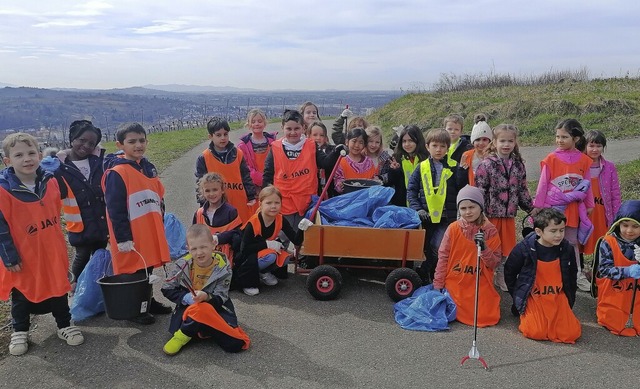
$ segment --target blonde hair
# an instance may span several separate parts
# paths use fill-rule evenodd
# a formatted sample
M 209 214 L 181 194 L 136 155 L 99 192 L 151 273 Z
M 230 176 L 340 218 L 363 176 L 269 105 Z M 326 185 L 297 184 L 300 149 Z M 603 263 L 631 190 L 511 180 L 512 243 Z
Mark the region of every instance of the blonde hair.
M 282 201 L 282 195 L 279 189 L 276 187 L 272 185 L 268 185 L 261 190 L 259 194 L 259 201 L 262 202 L 265 198 L 274 194 L 276 194 Z
M 3 152 L 5 157 L 10 157 L 10 149 L 16 146 L 17 143 L 21 142 L 25 144 L 30 147 L 35 147 L 38 151 L 38 142 L 35 137 L 25 133 L 15 133 L 9 135 L 3 140 L 2 145 Z
M 264 119 L 265 123 L 266 126 L 267 122 L 267 118 L 266 115 L 261 109 L 255 108 L 249 111 L 247 115 L 247 120 L 245 124 L 246 128 L 250 126 L 250 121 L 256 116 L 260 116 Z
M 381 128 L 377 126 L 373 125 L 366 128 L 365 131 L 368 136 L 369 140 L 373 137 L 379 137 L 380 139 L 380 147 L 377 153 L 378 154 L 380 154 L 384 149 L 384 137 Z
M 356 128 L 366 128 L 368 127 L 368 123 L 365 118 L 360 116 L 357 116 L 352 118 L 349 122 L 347 126 L 347 130 L 350 130 Z
M 223 177 L 219 174 L 214 172 L 210 172 L 202 176 L 197 182 L 197 193 L 199 200 L 206 201 L 203 191 L 204 191 L 204 184 L 209 183 L 220 183 L 222 190 L 222 201 L 225 202 L 227 201 L 227 198 L 225 190 L 225 182 Z
M 499 133 L 505 132 L 509 132 L 513 133 L 515 141 L 515 145 L 512 154 L 514 160 L 524 163 L 524 160 L 521 155 L 517 141 L 518 133 L 519 132 L 516 126 L 512 124 L 504 124 L 504 123 L 497 126 L 493 128 L 493 138 L 489 146 L 489 154 L 497 154 L 497 148 L 496 143 Z
M 448 122 L 452 122 L 460 125 L 463 130 L 464 126 L 464 117 L 458 114 L 450 114 L 443 119 L 443 127 L 447 127 L 446 126 Z
M 187 241 L 190 239 L 201 237 L 208 237 L 209 241 L 213 242 L 213 240 L 210 228 L 206 225 L 202 224 L 193 224 L 187 229 L 186 234 Z

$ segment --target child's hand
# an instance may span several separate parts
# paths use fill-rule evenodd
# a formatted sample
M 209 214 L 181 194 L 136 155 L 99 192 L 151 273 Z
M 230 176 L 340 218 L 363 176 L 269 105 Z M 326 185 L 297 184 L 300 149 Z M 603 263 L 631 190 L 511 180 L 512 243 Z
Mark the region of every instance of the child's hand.
M 16 265 L 8 267 L 7 268 L 8 271 L 11 272 L 21 272 L 22 269 L 21 264 L 16 264 Z
M 629 266 L 627 272 L 628 270 L 629 277 L 636 279 L 640 279 L 640 265 L 638 264 L 634 264 Z
M 391 158 L 390 163 L 390 165 L 389 165 L 391 169 L 399 169 L 401 167 L 400 163 L 399 163 L 393 158 Z
M 636 244 L 634 244 L 634 259 L 639 262 L 640 262 L 640 246 L 639 246 Z
M 194 302 L 198 303 L 207 301 L 209 297 L 207 293 L 201 290 L 197 291 L 195 297 L 193 297 Z
M 256 200 L 254 199 L 252 200 L 248 202 L 247 201 L 247 206 L 251 206 L 250 207 L 255 205 L 256 204 Z
M 353 112 L 347 108 L 348 109 L 343 110 L 342 114 L 341 112 L 341 117 L 345 118 L 349 118 L 349 117 L 353 116 Z
M 183 296 L 182 300 L 182 304 L 185 305 L 190 305 L 194 304 L 195 300 L 193 294 L 189 293 L 187 293 Z
M 215 246 L 219 245 L 219 241 L 218 236 L 217 234 L 213 234 L 212 236 L 213 242 Z
M 282 251 L 283 247 L 282 243 L 279 242 L 275 240 L 267 240 L 266 242 L 267 248 L 275 250 L 278 254 L 279 253 Z
M 117 243 L 117 247 L 119 252 L 125 253 L 130 252 L 134 250 L 134 242 L 132 241 L 127 241 L 125 242 Z
M 304 231 L 306 231 L 309 227 L 313 225 L 314 223 L 308 219 L 304 218 L 299 222 L 298 227 L 298 229 Z

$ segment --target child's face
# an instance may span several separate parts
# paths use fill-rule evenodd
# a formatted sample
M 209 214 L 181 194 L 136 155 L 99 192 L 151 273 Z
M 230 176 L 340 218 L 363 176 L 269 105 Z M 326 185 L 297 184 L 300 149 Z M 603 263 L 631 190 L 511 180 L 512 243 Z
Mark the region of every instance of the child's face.
M 315 127 L 312 127 L 310 132 L 310 136 L 314 141 L 317 145 L 322 146 L 326 145 L 327 141 L 327 137 L 325 136 L 324 131 L 321 127 L 317 126 L 313 126 Z
M 448 146 L 444 143 L 431 141 L 428 145 L 427 143 L 427 150 L 434 160 L 441 160 L 444 158 L 448 151 Z
M 599 159 L 603 152 L 604 148 L 602 144 L 597 143 L 593 142 L 589 142 L 587 145 L 586 150 L 586 154 L 594 161 L 600 160 Z
M 221 203 L 224 192 L 221 182 L 204 182 L 201 187 L 202 194 L 208 203 L 209 201 L 210 206 L 216 206 Z
M 475 140 L 474 139 L 473 145 L 476 150 L 482 153 L 484 153 L 487 149 L 489 145 L 490 141 L 490 139 L 485 137 L 482 137 Z
M 71 148 L 73 153 L 77 158 L 82 159 L 86 159 L 94 150 L 97 144 L 97 135 L 92 131 L 86 131 L 83 133 L 71 143 Z
M 250 120 L 249 123 L 249 127 L 253 133 L 261 134 L 264 130 L 266 126 L 266 122 L 263 116 L 259 114 L 255 114 Z
M 219 129 L 219 130 L 214 132 L 214 133 L 209 135 L 209 138 L 213 144 L 215 149 L 218 151 L 224 151 L 229 142 L 229 132 L 225 129 Z
M 509 131 L 502 131 L 497 134 L 496 139 L 496 147 L 497 153 L 500 157 L 507 158 L 511 154 L 515 147 L 516 143 L 515 134 Z
M 211 236 L 201 235 L 194 236 L 188 237 L 187 242 L 189 249 L 191 255 L 195 264 L 200 267 L 206 267 L 211 265 L 213 261 L 212 252 L 214 251 L 215 247 Z
M 445 130 L 450 134 L 452 144 L 456 142 L 457 142 L 461 135 L 462 131 L 462 124 L 450 121 L 448 122 L 447 122 L 445 126 Z
M 126 135 L 122 143 L 116 141 L 116 145 L 120 150 L 124 151 L 124 155 L 126 159 L 137 161 L 141 159 L 144 155 L 148 142 L 145 134 L 130 132 L 126 134 Z
M 273 218 L 279 214 L 281 209 L 281 201 L 280 197 L 276 194 L 272 194 L 265 197 L 260 203 L 261 211 L 263 216 L 267 216 Z
M 409 134 L 405 134 L 402 139 L 402 147 L 405 152 L 410 155 L 412 155 L 415 153 L 417 146 L 416 142 L 413 140 Z
M 318 119 L 318 114 L 317 109 L 312 105 L 310 105 L 304 108 L 303 117 L 305 124 L 309 125 L 314 122 Z
M 620 236 L 625 240 L 630 242 L 634 241 L 640 237 L 640 225 L 634 221 L 629 220 L 625 220 L 620 223 Z
M 367 147 L 367 152 L 371 154 L 375 154 L 379 152 L 382 144 L 382 141 L 380 136 L 371 136 L 368 138 Z
M 285 137 L 289 143 L 293 144 L 297 144 L 300 140 L 302 134 L 304 130 L 303 125 L 293 120 L 285 122 L 282 126 L 283 132 Z
M 576 138 L 572 137 L 569 132 L 562 128 L 556 130 L 556 137 L 555 135 L 556 145 L 562 150 L 570 150 L 574 148 L 576 143 Z
M 349 149 L 349 155 L 354 156 L 360 156 L 365 148 L 365 143 L 362 137 L 357 137 L 348 140 L 347 145 Z
M 16 173 L 21 180 L 26 177 L 35 177 L 38 166 L 39 168 L 40 154 L 34 143 L 30 147 L 26 142 L 19 141 L 9 150 L 9 154 L 3 158 L 5 164 L 13 167 Z
M 565 223 L 563 220 L 559 225 L 553 220 L 551 220 L 548 226 L 542 230 L 539 228 L 535 228 L 535 231 L 539 238 L 538 242 L 542 245 L 546 247 L 551 247 L 556 246 L 560 244 L 564 238 L 565 232 Z
M 480 216 L 482 212 L 480 205 L 472 201 L 468 200 L 462 200 L 459 205 L 458 208 L 460 215 L 463 219 L 469 223 L 473 223 L 477 221 Z

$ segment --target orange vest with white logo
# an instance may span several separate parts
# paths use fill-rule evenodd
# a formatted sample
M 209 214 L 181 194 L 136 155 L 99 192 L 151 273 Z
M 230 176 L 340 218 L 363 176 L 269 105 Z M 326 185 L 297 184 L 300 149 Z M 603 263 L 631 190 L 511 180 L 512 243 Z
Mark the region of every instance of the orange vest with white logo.
M 113 266 L 114 274 L 133 273 L 146 267 L 157 267 L 170 261 L 170 254 L 165 235 L 161 203 L 164 193 L 164 188 L 158 177 L 150 178 L 133 167 L 126 164 L 120 164 L 106 171 L 103 177 L 103 190 L 107 174 L 119 174 L 124 182 L 127 193 L 127 205 L 130 225 L 135 249 L 139 253 L 133 252 L 122 253 L 118 251 L 116 239 L 111 221 L 107 211 L 107 219 L 110 235 L 109 241 L 113 259 Z
M 219 174 L 223 177 L 225 184 L 224 191 L 227 197 L 228 202 L 236 208 L 243 223 L 245 223 L 251 215 L 255 213 L 257 209 L 257 204 L 251 207 L 247 205 L 248 200 L 240 171 L 240 166 L 243 156 L 243 152 L 236 148 L 237 154 L 236 159 L 232 162 L 228 164 L 223 163 L 214 157 L 210 149 L 204 150 L 202 154 L 204 158 L 206 167 L 208 172 L 215 172 Z
M 371 168 L 363 172 L 357 172 L 353 169 L 349 163 L 346 158 L 342 158 L 340 162 L 340 166 L 343 171 L 344 179 L 372 179 L 376 173 L 377 169 L 374 165 L 371 165 Z
M 282 140 L 277 140 L 272 143 L 272 151 L 274 166 L 274 184 L 281 192 L 283 198 L 281 212 L 285 215 L 296 214 L 303 215 L 306 211 L 311 201 L 311 196 L 317 193 L 318 185 L 318 171 L 316 163 L 316 145 L 314 141 L 310 139 L 306 139 L 302 149 L 298 157 L 293 160 L 288 159 L 283 150 Z
M 229 223 L 225 225 L 216 227 L 209 226 L 206 222 L 204 212 L 204 208 L 202 207 L 196 211 L 196 224 L 200 224 L 207 225 L 210 230 L 212 235 L 223 232 L 232 230 L 237 227 L 242 226 L 242 222 L 239 216 Z M 233 259 L 233 252 L 231 244 L 220 244 L 216 246 L 215 250 L 222 252 L 225 254 L 230 265 L 231 266 Z
M 445 280 L 445 287 L 449 292 L 457 307 L 457 315 L 456 320 L 467 325 L 473 325 L 474 319 L 475 285 L 475 276 L 477 261 L 477 247 L 475 242 L 465 237 L 459 223 L 455 222 L 448 227 L 450 241 L 453 242 L 450 249 L 447 274 Z M 478 308 L 478 327 L 484 327 L 497 324 L 500 319 L 500 296 L 495 289 L 493 282 L 494 271 L 486 266 L 482 260 L 481 261 Z M 499 235 L 497 234 L 486 241 L 487 247 L 496 248 L 500 247 Z
M 605 277 L 595 279 L 598 287 L 597 305 L 596 312 L 598 324 L 602 325 L 616 335 L 633 336 L 640 334 L 640 294 L 637 295 L 634 304 L 633 326 L 630 329 L 625 326 L 629 317 L 635 279 L 629 278 L 615 280 Z M 607 235 L 602 239 L 607 242 L 612 249 L 614 265 L 618 267 L 628 266 L 637 263 L 626 258 L 622 252 L 616 239 L 613 235 Z
M 79 233 L 84 230 L 84 224 L 81 216 L 81 212 L 77 202 L 74 194 L 71 188 L 65 179 L 64 181 L 67 188 L 67 197 L 62 200 L 62 208 L 66 224 L 66 228 L 68 232 Z
M 475 175 L 473 169 L 473 160 L 475 153 L 475 149 L 470 149 L 472 150 L 468 150 L 463 153 L 461 158 L 460 165 L 462 165 L 466 164 L 467 168 L 469 185 L 474 186 L 475 186 Z
M 560 189 L 563 193 L 571 192 L 580 182 L 590 170 L 592 162 L 590 158 L 583 154 L 577 162 L 572 164 L 568 164 L 557 157 L 555 153 L 550 153 L 540 164 L 548 166 L 550 174 L 550 184 L 555 186 Z M 578 227 L 579 219 L 578 206 L 578 202 L 572 202 L 566 206 L 564 213 L 567 218 L 566 227 Z
M 69 292 L 70 288 L 68 277 L 69 263 L 65 240 L 60 223 L 60 192 L 57 181 L 51 178 L 47 183 L 45 195 L 40 201 L 30 202 L 22 202 L 3 188 L 0 188 L 0 209 L 11 231 L 11 237 L 20 256 L 22 270 L 18 272 L 9 272 L 4 266 L 0 264 L 0 300 L 8 300 L 12 288 L 19 290 L 30 302 L 37 303 L 53 297 L 62 296 Z
M 267 248 L 259 251 L 257 255 L 258 258 L 261 258 L 269 254 L 274 254 L 277 256 L 276 263 L 278 267 L 282 267 L 284 264 L 286 259 L 290 254 L 284 249 L 279 253 L 272 249 Z M 251 224 L 254 232 L 254 236 L 262 236 L 261 224 L 257 213 L 251 217 L 247 223 Z M 278 236 L 282 228 L 282 221 L 283 217 L 282 214 L 278 214 L 275 218 L 275 226 L 273 234 L 269 237 L 263 237 L 267 240 L 275 240 Z

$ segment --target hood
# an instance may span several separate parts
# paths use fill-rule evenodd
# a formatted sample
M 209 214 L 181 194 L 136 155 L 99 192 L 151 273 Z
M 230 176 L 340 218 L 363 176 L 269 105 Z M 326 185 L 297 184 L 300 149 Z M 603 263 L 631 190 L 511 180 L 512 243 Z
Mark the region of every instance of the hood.
M 609 231 L 613 232 L 621 221 L 630 220 L 640 224 L 640 200 L 627 200 L 622 203 L 617 213 L 614 221 L 611 226 Z
M 13 167 L 8 167 L 0 171 L 0 186 L 8 190 L 17 189 L 24 186 L 15 174 L 15 171 Z M 42 169 L 40 166 L 36 171 L 36 182 L 45 182 L 53 176 L 53 174 Z

